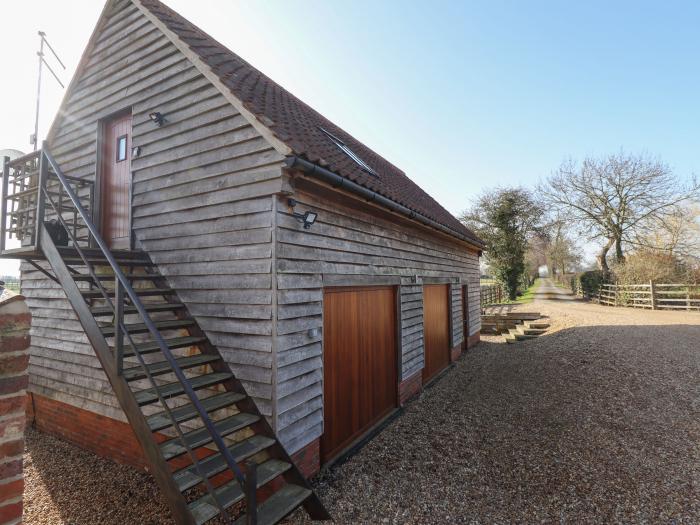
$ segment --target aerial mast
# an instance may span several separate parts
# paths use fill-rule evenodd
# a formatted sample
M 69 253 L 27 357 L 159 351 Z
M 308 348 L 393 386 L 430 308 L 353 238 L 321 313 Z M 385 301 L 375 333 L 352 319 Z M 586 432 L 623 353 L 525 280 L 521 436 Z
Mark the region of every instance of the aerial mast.
M 61 67 L 65 70 L 65 66 L 47 40 L 45 32 L 39 30 L 38 34 L 40 37 L 40 48 L 37 54 L 39 58 L 38 73 L 36 108 L 34 132 L 30 137 L 30 142 L 32 143 L 34 151 L 36 151 L 38 146 L 38 131 L 40 108 L 40 101 L 42 74 L 44 64 L 62 88 L 65 87 L 54 71 L 44 58 L 44 47 L 46 46 L 51 52 Z

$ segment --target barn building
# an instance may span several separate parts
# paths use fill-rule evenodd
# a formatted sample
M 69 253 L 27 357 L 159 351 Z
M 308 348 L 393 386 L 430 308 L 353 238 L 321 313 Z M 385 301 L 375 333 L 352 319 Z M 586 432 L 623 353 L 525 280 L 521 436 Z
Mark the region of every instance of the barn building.
M 36 427 L 120 461 L 150 467 L 179 523 L 203 523 L 243 497 L 238 487 L 250 464 L 237 471 L 226 449 L 237 463 L 252 456 L 258 462 L 258 485 L 276 479 L 259 509 L 273 522 L 302 503 L 314 517 L 324 517 L 322 506 L 302 479 L 347 453 L 479 339 L 479 258 L 484 243 L 399 170 L 158 0 L 108 0 L 41 151 L 4 163 L 1 257 L 22 258 L 22 290 L 32 311 L 30 404 Z M 211 476 L 212 484 L 229 483 L 225 491 L 188 503 L 180 493 Z M 11 247 L 4 240 L 18 237 L 22 247 Z M 233 481 L 220 480 L 228 467 Z

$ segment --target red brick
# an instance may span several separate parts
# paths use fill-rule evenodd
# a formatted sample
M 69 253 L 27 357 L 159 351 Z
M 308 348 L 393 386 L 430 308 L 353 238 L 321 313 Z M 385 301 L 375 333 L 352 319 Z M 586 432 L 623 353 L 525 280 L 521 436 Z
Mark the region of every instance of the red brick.
M 15 435 L 22 435 L 25 427 L 25 416 L 22 412 L 15 417 L 10 418 L 0 421 L 0 438 L 9 437 Z
M 468 337 L 467 344 L 467 348 L 471 348 L 480 342 L 480 334 L 478 331 L 477 333 L 472 335 Z
M 119 463 L 131 465 L 141 469 L 146 468 L 146 462 L 139 444 L 129 424 L 86 410 L 42 396 L 33 394 L 34 424 L 38 430 L 73 443 L 82 448 Z M 160 440 L 164 438 L 157 436 Z
M 28 385 L 28 375 L 22 375 L 24 376 L 19 376 L 4 378 L 0 377 L 0 395 L 11 394 L 18 392 L 18 391 L 26 389 Z
M 461 343 L 460 345 L 455 346 L 451 351 L 451 362 L 453 362 L 457 360 L 461 355 L 462 347 Z
M 0 358 L 0 374 L 9 375 L 18 374 L 26 371 L 28 366 L 29 358 L 28 353 L 23 355 L 19 355 L 7 356 Z
M 24 486 L 24 479 L 21 478 L 14 481 L 8 483 L 0 484 L 0 502 L 15 498 L 23 494 Z
M 30 344 L 30 335 L 18 335 L 6 336 L 0 336 L 0 353 L 9 352 L 19 351 L 24 350 L 28 348 Z
M 5 505 L 0 502 L 0 523 L 8 523 L 16 521 L 22 517 L 22 501 Z
M 320 468 L 320 439 L 316 439 L 308 445 L 291 455 L 291 458 L 304 477 L 309 478 L 319 472 Z
M 8 315 L 6 314 L 0 317 L 0 334 L 27 329 L 28 329 L 31 323 L 31 313 L 24 313 L 22 314 L 12 314 Z
M 422 388 L 422 372 L 419 371 L 399 384 L 399 404 L 402 406 L 412 397 L 420 392 Z
M 19 394 L 19 395 L 11 397 L 0 399 L 0 414 L 3 415 L 8 414 L 12 412 L 18 411 L 24 411 L 27 404 L 27 395 L 23 394 Z
M 23 461 L 21 457 L 20 459 L 12 460 L 2 463 L 0 463 L 0 479 L 4 479 L 13 477 L 22 474 L 23 470 Z
M 33 424 L 34 419 L 34 409 L 32 399 L 32 394 L 28 391 L 25 397 L 24 395 L 24 405 L 26 416 L 27 425 Z
M 0 444 L 0 461 L 3 458 L 17 456 L 22 454 L 24 449 L 24 439 L 19 439 L 11 441 Z

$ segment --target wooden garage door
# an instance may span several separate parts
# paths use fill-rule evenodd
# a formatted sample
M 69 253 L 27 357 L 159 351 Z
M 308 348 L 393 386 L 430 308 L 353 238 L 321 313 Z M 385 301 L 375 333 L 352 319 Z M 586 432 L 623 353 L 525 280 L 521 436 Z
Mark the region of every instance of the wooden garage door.
M 321 442 L 322 461 L 327 462 L 335 457 L 396 407 L 397 387 L 397 363 L 395 289 L 391 287 L 355 287 L 351 288 L 329 288 L 324 292 L 324 432 Z
M 423 383 L 429 380 L 448 365 L 450 360 L 449 313 L 449 285 L 424 285 L 424 329 L 425 363 L 423 371 Z

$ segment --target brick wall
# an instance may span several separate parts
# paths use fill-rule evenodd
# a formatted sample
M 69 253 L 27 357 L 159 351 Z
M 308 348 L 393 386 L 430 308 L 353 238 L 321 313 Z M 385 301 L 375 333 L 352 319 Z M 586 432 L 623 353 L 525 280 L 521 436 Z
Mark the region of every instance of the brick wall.
M 30 394 L 31 416 L 36 429 L 68 441 L 86 450 L 121 463 L 131 465 L 141 469 L 146 468 L 145 459 L 140 446 L 129 424 L 127 423 L 36 394 Z
M 450 354 L 451 362 L 453 362 L 457 360 L 461 355 L 462 351 L 462 343 L 460 343 L 460 344 L 452 348 Z
M 422 371 L 419 371 L 399 384 L 399 404 L 402 406 L 412 397 L 420 392 L 422 388 Z
M 291 455 L 291 458 L 298 468 L 304 477 L 309 478 L 318 473 L 320 469 L 320 439 L 317 439 L 295 453 Z
M 129 424 L 68 404 L 39 395 L 30 393 L 28 397 L 27 412 L 36 429 L 70 442 L 97 455 L 142 469 L 146 469 L 146 462 L 139 444 Z M 304 475 L 309 478 L 319 472 L 320 466 L 320 440 L 316 440 L 294 454 L 292 458 Z M 179 469 L 190 462 L 185 454 L 182 458 L 182 464 L 172 463 Z M 207 451 L 199 450 L 197 454 L 201 457 L 208 455 Z M 165 435 L 158 434 L 155 439 L 160 440 L 168 439 Z M 218 481 L 224 481 L 223 477 Z
M 468 337 L 467 342 L 467 348 L 471 348 L 480 342 L 480 332 L 476 332 L 478 333 L 472 335 Z
M 0 525 L 14 525 L 22 522 L 22 497 L 24 485 L 23 476 L 23 461 L 26 397 L 26 390 L 28 383 L 28 364 L 29 330 L 31 317 L 23 297 L 5 290 L 0 293 Z

